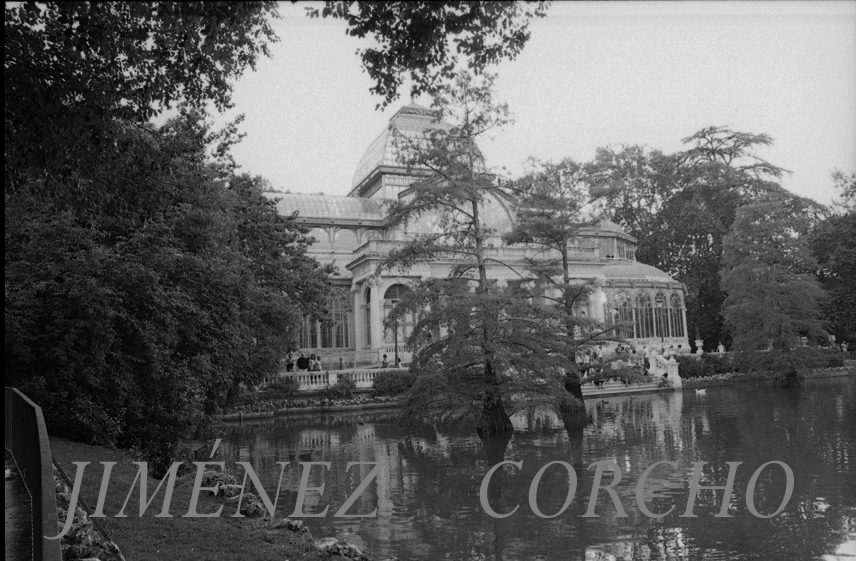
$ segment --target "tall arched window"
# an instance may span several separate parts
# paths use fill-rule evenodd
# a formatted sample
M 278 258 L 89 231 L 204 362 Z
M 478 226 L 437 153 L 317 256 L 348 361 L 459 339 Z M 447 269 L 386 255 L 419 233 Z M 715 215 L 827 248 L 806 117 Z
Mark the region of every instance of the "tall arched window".
M 670 304 L 669 311 L 670 315 L 671 333 L 671 337 L 685 337 L 681 299 L 678 295 L 673 293 L 670 298 Z
M 392 310 L 400 299 L 409 290 L 404 284 L 395 284 L 386 289 L 384 296 L 384 318 L 388 317 Z M 408 313 L 398 319 L 398 343 L 402 346 L 408 336 L 412 333 L 414 325 L 414 319 L 412 314 Z M 395 339 L 393 331 L 390 328 L 384 331 L 384 342 L 389 343 L 393 343 Z
M 613 316 L 616 322 L 619 326 L 616 333 L 619 338 L 629 339 L 633 338 L 634 334 L 633 315 L 632 302 L 629 294 L 622 292 L 615 295 L 615 310 Z
M 350 335 L 348 327 L 348 306 L 345 298 L 334 298 L 331 303 L 331 311 L 329 320 L 321 325 L 321 348 L 348 348 L 350 345 Z
M 669 336 L 669 323 L 667 302 L 666 297 L 662 292 L 658 292 L 655 297 L 654 305 L 655 323 L 655 337 L 665 337 Z
M 313 349 L 318 347 L 318 321 L 313 316 L 304 316 L 304 317 L 300 325 L 299 336 L 299 344 L 301 348 L 308 349 Z
M 655 336 L 654 325 L 653 309 L 651 305 L 651 300 L 648 294 L 644 292 L 640 292 L 637 296 L 636 301 L 636 338 L 650 338 Z

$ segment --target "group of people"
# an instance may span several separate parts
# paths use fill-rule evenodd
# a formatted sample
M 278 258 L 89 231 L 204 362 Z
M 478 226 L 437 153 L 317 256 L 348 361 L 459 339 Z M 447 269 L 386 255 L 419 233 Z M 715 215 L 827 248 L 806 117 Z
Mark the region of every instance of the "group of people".
M 624 343 L 616 345 L 614 352 L 616 360 L 612 365 L 622 365 L 641 370 L 643 374 L 649 372 L 651 365 L 651 361 L 656 354 L 668 359 L 685 351 L 680 343 L 676 346 L 672 344 L 649 347 L 645 344 L 638 350 L 634 345 Z M 600 343 L 592 347 L 576 352 L 576 362 L 584 372 L 591 369 L 600 370 L 604 362 L 604 344 Z
M 311 354 L 307 357 L 302 352 L 298 352 L 296 358 L 293 353 L 289 353 L 286 360 L 286 372 L 303 371 L 321 371 L 321 359 L 320 355 Z
M 388 354 L 383 354 L 381 365 L 382 368 L 388 368 L 389 366 L 389 361 L 387 355 Z M 395 367 L 400 369 L 401 365 L 401 359 L 400 357 L 396 357 L 396 362 Z

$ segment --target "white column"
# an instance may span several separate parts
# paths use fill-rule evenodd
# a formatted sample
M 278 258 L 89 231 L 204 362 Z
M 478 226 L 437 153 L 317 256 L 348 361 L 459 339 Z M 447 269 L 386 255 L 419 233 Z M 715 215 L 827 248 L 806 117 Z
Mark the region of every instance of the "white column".
M 362 291 L 358 290 L 351 293 L 352 299 L 352 313 L 349 314 L 349 319 L 352 320 L 351 326 L 352 328 L 350 334 L 351 338 L 350 342 L 354 349 L 360 349 L 364 347 L 365 341 L 365 334 L 362 326 L 364 322 L 361 297 Z
M 588 299 L 590 315 L 591 318 L 605 323 L 604 304 L 607 302 L 606 297 L 601 287 L 598 287 L 595 291 L 590 294 Z
M 380 294 L 379 288 L 376 283 L 370 287 L 371 293 L 371 299 L 370 304 L 371 310 L 370 314 L 371 326 L 371 339 L 373 348 L 379 348 L 383 345 L 382 336 L 382 321 L 383 305 Z

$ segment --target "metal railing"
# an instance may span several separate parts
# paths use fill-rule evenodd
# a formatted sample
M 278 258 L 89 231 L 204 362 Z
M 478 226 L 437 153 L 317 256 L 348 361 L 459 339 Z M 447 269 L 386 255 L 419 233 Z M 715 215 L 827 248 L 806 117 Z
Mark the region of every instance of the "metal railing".
M 16 462 L 22 479 L 31 497 L 31 502 L 33 545 L 33 560 L 38 561 L 61 561 L 60 540 L 47 540 L 44 535 L 57 535 L 58 525 L 55 486 L 49 440 L 41 409 L 17 389 L 5 387 L 5 445 L 11 452 Z

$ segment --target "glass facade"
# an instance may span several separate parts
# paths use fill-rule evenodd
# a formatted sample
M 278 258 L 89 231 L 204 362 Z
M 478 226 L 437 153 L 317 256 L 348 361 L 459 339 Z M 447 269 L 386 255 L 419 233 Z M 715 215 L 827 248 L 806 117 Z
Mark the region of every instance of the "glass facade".
M 384 318 L 389 317 L 390 313 L 398 301 L 408 289 L 403 284 L 396 284 L 389 287 L 384 294 Z M 412 334 L 415 322 L 413 314 L 407 313 L 397 321 L 398 339 L 399 345 L 403 345 L 407 338 Z M 396 340 L 392 329 L 386 329 L 384 332 L 384 343 L 391 344 Z
M 681 298 L 676 292 L 668 295 L 661 291 L 656 294 L 653 301 L 648 293 L 640 291 L 634 297 L 623 291 L 615 294 L 613 298 L 604 304 L 604 319 L 607 328 L 612 328 L 612 334 L 617 338 L 625 339 L 642 338 L 685 338 L 683 316 L 683 307 Z
M 305 317 L 301 323 L 299 333 L 299 346 L 304 349 L 333 348 L 349 348 L 351 344 L 351 335 L 349 327 L 349 308 L 346 297 L 335 298 L 329 303 L 330 309 L 330 315 L 328 320 L 322 322 L 311 316 Z

